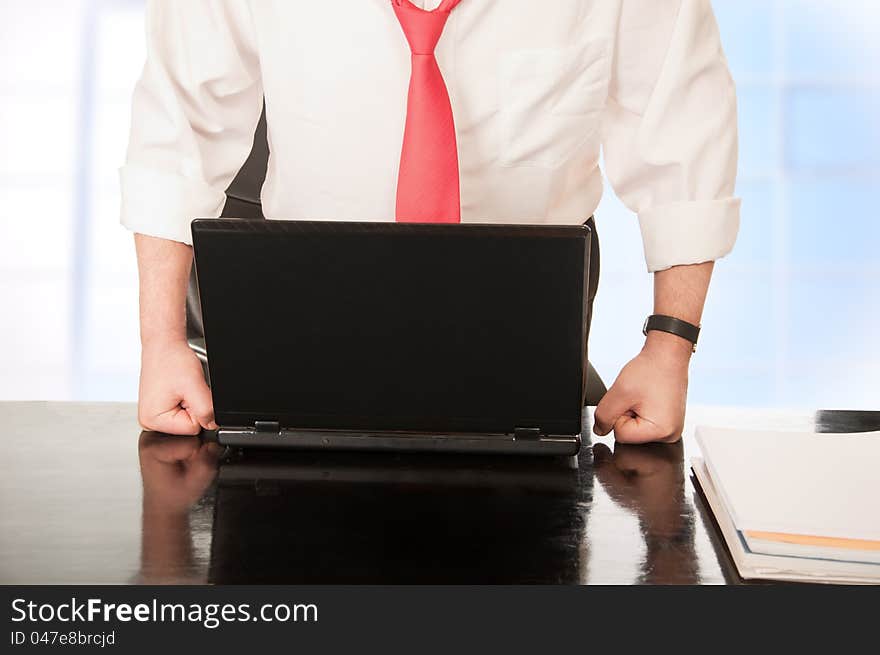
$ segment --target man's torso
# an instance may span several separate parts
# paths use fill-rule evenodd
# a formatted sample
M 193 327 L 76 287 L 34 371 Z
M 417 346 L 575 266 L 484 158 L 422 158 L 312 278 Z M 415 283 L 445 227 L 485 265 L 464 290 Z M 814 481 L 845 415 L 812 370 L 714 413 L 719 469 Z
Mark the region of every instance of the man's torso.
M 555 0 L 551 4 L 524 0 L 463 0 L 453 11 L 435 52 L 452 101 L 458 146 L 463 221 L 522 223 L 581 223 L 594 212 L 601 196 L 601 175 L 598 168 L 601 117 L 608 97 L 620 3 L 597 0 Z M 271 154 L 262 200 L 267 217 L 313 219 L 392 220 L 410 71 L 410 52 L 388 0 L 358 0 L 306 3 L 262 0 L 251 5 L 265 97 Z M 437 3 L 429 0 L 420 4 L 428 8 Z

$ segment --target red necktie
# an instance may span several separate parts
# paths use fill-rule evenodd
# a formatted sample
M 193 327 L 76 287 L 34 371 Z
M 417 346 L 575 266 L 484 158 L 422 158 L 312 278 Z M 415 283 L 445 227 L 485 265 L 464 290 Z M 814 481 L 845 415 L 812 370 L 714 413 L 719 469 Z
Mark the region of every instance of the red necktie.
M 461 0 L 443 0 L 433 12 L 420 9 L 407 0 L 390 0 L 410 47 L 412 54 L 412 68 L 407 103 L 407 111 L 397 188 L 396 221 L 404 222 L 460 223 L 460 197 L 458 156 L 452 110 L 446 86 L 434 55 L 434 51 L 450 13 Z

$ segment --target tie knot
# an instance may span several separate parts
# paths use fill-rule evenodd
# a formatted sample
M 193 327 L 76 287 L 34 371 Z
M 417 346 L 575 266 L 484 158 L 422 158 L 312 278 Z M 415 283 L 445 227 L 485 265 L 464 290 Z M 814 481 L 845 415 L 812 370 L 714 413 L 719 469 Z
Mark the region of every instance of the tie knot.
M 442 33 L 450 13 L 460 0 L 443 0 L 436 9 L 429 11 L 417 7 L 409 0 L 391 0 L 392 6 L 409 44 L 412 54 L 417 55 L 432 55 Z

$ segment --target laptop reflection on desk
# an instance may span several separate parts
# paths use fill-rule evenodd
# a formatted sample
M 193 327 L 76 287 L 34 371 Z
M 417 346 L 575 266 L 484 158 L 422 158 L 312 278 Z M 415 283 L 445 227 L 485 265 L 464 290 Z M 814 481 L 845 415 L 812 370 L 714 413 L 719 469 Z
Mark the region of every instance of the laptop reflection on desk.
M 575 583 L 582 577 L 581 541 L 584 525 L 583 502 L 590 494 L 592 475 L 577 468 L 574 458 L 529 459 L 477 456 L 398 455 L 379 453 L 247 452 L 241 452 L 223 462 L 218 474 L 209 581 L 218 584 L 242 584 Z

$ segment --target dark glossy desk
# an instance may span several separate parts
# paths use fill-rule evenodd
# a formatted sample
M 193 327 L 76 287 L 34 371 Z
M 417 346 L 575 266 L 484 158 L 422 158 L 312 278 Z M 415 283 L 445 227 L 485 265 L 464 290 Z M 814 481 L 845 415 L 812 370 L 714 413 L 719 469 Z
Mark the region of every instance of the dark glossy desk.
M 693 426 L 702 423 L 724 426 L 796 429 L 834 429 L 834 420 L 809 413 L 691 408 L 683 444 L 617 447 L 610 438 L 588 441 L 577 460 L 363 454 L 223 453 L 216 444 L 140 432 L 132 403 L 0 403 L 0 429 L 3 451 L 0 461 L 0 583 L 416 583 L 739 583 L 703 501 L 691 484 L 688 461 L 694 453 Z

